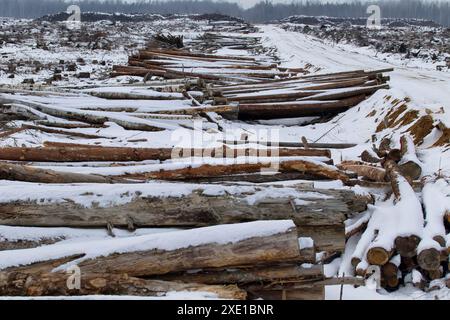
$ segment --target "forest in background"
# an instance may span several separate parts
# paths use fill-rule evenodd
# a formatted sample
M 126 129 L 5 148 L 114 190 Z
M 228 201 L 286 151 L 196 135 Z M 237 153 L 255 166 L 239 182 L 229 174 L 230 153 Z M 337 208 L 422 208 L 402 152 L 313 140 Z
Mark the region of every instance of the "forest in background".
M 294 15 L 326 16 L 355 18 L 368 16 L 367 12 L 368 2 L 355 1 L 346 3 L 321 2 L 308 0 L 295 1 L 289 4 L 273 4 L 270 0 L 262 1 L 250 8 L 244 9 L 237 4 L 223 1 L 201 0 L 137 1 L 132 3 L 120 0 L 114 0 L 101 2 L 93 0 L 82 0 L 74 2 L 81 7 L 82 12 L 131 13 L 187 14 L 219 13 L 242 18 L 250 22 L 266 22 L 285 18 Z M 431 2 L 420 0 L 380 0 L 370 3 L 380 5 L 383 18 L 417 18 L 431 20 L 445 26 L 450 26 L 450 1 L 439 1 Z M 64 0 L 1 0 L 0 9 L 0 16 L 23 18 L 37 18 L 49 14 L 65 11 L 69 4 L 75 3 Z

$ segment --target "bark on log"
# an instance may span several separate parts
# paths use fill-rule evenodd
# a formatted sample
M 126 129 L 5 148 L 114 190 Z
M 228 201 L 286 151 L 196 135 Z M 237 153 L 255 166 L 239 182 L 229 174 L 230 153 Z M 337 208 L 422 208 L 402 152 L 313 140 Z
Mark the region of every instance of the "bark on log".
M 190 283 L 213 284 L 237 284 L 241 287 L 242 284 L 280 282 L 284 281 L 288 282 L 305 283 L 324 280 L 323 266 L 319 265 L 315 265 L 310 268 L 306 268 L 296 265 L 287 265 L 283 266 L 274 266 L 241 268 L 233 269 L 220 269 L 204 270 L 194 273 L 184 273 L 161 275 L 157 279 L 168 281 L 178 281 Z
M 298 117 L 320 116 L 341 112 L 347 110 L 347 109 L 356 105 L 365 100 L 365 96 L 358 96 L 334 101 L 319 101 L 315 102 L 307 101 L 301 101 L 284 103 L 252 104 L 243 104 L 239 105 L 239 119 L 245 120 L 260 119 L 260 120 L 267 119 L 274 119 Z
M 399 169 L 403 176 L 404 176 L 410 180 L 414 180 L 419 179 L 422 173 L 422 168 L 416 154 L 414 143 L 412 139 L 409 135 L 403 135 L 400 140 L 401 144 L 401 153 L 403 158 L 399 164 Z
M 55 226 L 102 228 L 109 223 L 117 227 L 127 228 L 131 222 L 134 227 L 197 227 L 230 223 L 271 219 L 292 219 L 298 227 L 301 236 L 313 238 L 317 250 L 331 252 L 344 250 L 345 242 L 344 220 L 355 212 L 364 211 L 372 201 L 371 197 L 357 196 L 352 191 L 340 190 L 299 189 L 300 193 L 305 190 L 305 196 L 276 198 L 271 198 L 270 193 L 254 204 L 250 204 L 246 199 L 246 195 L 236 196 L 228 195 L 211 197 L 203 194 L 199 191 L 183 197 L 170 197 L 166 198 L 152 197 L 139 197 L 128 203 L 118 205 L 111 207 L 87 207 L 79 205 L 69 200 L 59 203 L 47 203 L 39 201 L 18 201 L 0 204 L 0 223 L 5 225 L 55 227 Z M 264 192 L 265 187 L 256 188 Z M 310 191 L 315 195 L 309 196 Z M 301 200 L 296 203 L 295 199 Z
M 308 156 L 331 157 L 330 150 L 273 148 L 259 149 L 248 148 L 234 149 L 225 146 L 214 149 L 210 148 L 201 149 L 165 148 L 140 148 L 118 147 L 105 147 L 93 145 L 73 145 L 69 143 L 46 143 L 44 148 L 14 147 L 6 147 L 0 148 L 0 160 L 19 161 L 54 162 L 73 162 L 106 161 L 131 161 L 160 160 L 177 159 L 195 156 L 219 158 L 235 158 L 239 156 L 260 156 L 275 157 Z
M 87 139 L 108 139 L 108 137 L 90 134 L 88 134 L 72 131 L 57 129 L 47 128 L 43 126 L 27 125 L 25 124 L 21 126 L 23 129 L 27 129 L 39 131 L 47 133 L 59 134 L 64 135 L 70 136 L 79 137 Z
M 240 164 L 222 165 L 202 165 L 198 167 L 192 167 L 180 169 L 126 175 L 124 178 L 141 179 L 174 180 L 188 180 L 237 174 L 256 173 L 265 171 L 275 173 L 280 172 L 284 173 L 293 172 L 303 172 L 321 178 L 325 178 L 333 180 L 340 180 L 345 183 L 349 180 L 349 176 L 338 170 L 320 163 L 303 160 L 294 160 L 290 161 L 284 161 L 273 163 Z
M 225 244 L 214 242 L 170 250 L 155 249 L 117 253 L 85 259 L 76 264 L 81 270 L 81 274 L 97 273 L 102 274 L 127 274 L 131 276 L 147 277 L 191 270 L 195 269 L 252 266 L 284 262 L 296 262 L 301 263 L 306 259 L 311 258 L 302 256 L 299 249 L 297 228 L 291 228 L 283 232 L 266 236 L 258 236 Z
M 261 144 L 270 147 L 271 145 L 281 147 L 300 148 L 304 148 L 304 143 L 288 142 L 273 142 L 273 143 L 265 141 L 248 141 L 242 140 L 238 141 L 228 140 L 223 140 L 223 143 L 232 145 L 251 144 Z M 308 147 L 310 148 L 323 149 L 321 148 L 328 149 L 346 149 L 355 147 L 358 144 L 342 143 L 308 143 Z
M 45 183 L 104 183 L 125 182 L 125 180 L 120 178 L 113 178 L 91 174 L 84 174 L 65 172 L 61 172 L 52 170 L 36 168 L 28 166 L 14 164 L 1 162 L 0 165 L 0 179 L 18 181 Z
M 220 286 L 222 285 L 211 285 L 191 284 L 156 280 L 152 280 L 130 277 L 125 274 L 90 274 L 82 273 L 80 281 L 80 289 L 69 289 L 68 283 L 70 274 L 58 273 L 28 274 L 19 272 L 0 272 L 0 295 L 5 296 L 72 296 L 95 295 L 121 295 L 144 296 L 164 296 L 167 292 L 177 291 L 200 292 L 206 292 L 214 294 L 221 299 L 234 299 L 245 300 L 247 295 L 246 292 L 234 285 Z
M 376 182 L 385 182 L 386 171 L 382 168 L 377 167 L 361 163 L 344 161 L 340 164 L 336 166 L 342 170 L 352 171 L 363 177 Z
M 402 257 L 406 257 L 411 258 L 417 255 L 417 247 L 420 242 L 420 238 L 418 236 L 412 235 L 411 236 L 405 237 L 397 237 L 395 240 L 395 247 L 397 251 Z

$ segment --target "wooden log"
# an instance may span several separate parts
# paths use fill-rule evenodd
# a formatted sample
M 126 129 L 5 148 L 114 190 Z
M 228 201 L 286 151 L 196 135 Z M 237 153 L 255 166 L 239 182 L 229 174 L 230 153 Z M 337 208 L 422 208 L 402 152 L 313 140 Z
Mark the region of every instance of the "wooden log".
M 359 96 L 364 95 L 368 95 L 372 94 L 381 89 L 389 89 L 389 85 L 385 84 L 380 85 L 368 87 L 352 88 L 352 90 L 337 90 L 337 92 L 333 92 L 329 93 L 327 92 L 309 96 L 304 98 L 300 99 L 302 101 L 313 100 L 315 101 L 330 100 L 347 99 L 351 97 Z
M 392 258 L 391 260 L 381 267 L 381 275 L 382 277 L 381 281 L 381 285 L 385 288 L 391 289 L 396 289 L 399 285 L 400 281 L 399 276 L 399 266 L 401 262 L 401 259 L 399 255 L 397 256 Z
M 45 104 L 0 97 L 0 104 L 11 104 L 21 103 L 30 109 L 45 115 L 40 117 L 41 120 L 48 120 L 47 117 L 58 117 L 62 119 L 74 120 L 98 125 L 103 125 L 106 121 L 114 122 L 126 129 L 132 130 L 149 131 L 162 131 L 166 129 L 148 123 L 144 123 L 138 119 L 131 117 L 117 117 L 111 116 L 111 114 L 107 112 L 94 111 L 90 111 L 61 107 L 56 108 Z
M 385 181 L 386 171 L 382 168 L 377 167 L 369 165 L 362 163 L 351 161 L 345 161 L 340 164 L 336 166 L 342 170 L 352 171 L 363 177 L 376 182 L 381 182 Z
M 223 143 L 230 144 L 260 144 L 268 146 L 291 147 L 300 148 L 304 148 L 304 143 L 288 142 L 280 142 L 260 141 L 251 141 L 239 140 L 235 141 L 231 140 L 223 140 Z M 344 143 L 312 143 L 308 142 L 309 148 L 314 148 L 318 149 L 322 148 L 331 149 L 346 149 L 355 147 L 358 144 Z
M 402 237 L 397 237 L 395 240 L 395 247 L 397 251 L 402 257 L 406 257 L 410 258 L 416 256 L 417 254 L 417 247 L 420 242 L 420 238 L 419 237 L 415 235 L 410 235 L 412 236 Z
M 0 204 L 0 224 L 17 226 L 68 227 L 76 227 L 103 228 L 109 223 L 116 227 L 128 228 L 131 222 L 133 227 L 197 227 L 213 225 L 270 219 L 276 220 L 290 218 L 296 223 L 301 237 L 311 237 L 314 241 L 317 251 L 340 252 L 345 248 L 345 234 L 343 222 L 347 217 L 355 212 L 364 211 L 372 200 L 367 197 L 359 196 L 350 191 L 340 190 L 327 190 L 299 188 L 300 194 L 293 199 L 290 195 L 292 190 L 285 190 L 286 196 L 278 197 L 271 197 L 266 187 L 257 187 L 255 191 L 262 193 L 268 193 L 256 203 L 249 203 L 246 198 L 252 195 L 233 195 L 209 196 L 203 194 L 199 184 L 199 190 L 182 197 L 138 196 L 130 202 L 118 205 L 100 206 L 84 206 L 68 200 L 58 203 L 45 202 L 45 194 L 36 200 L 22 201 L 15 201 Z M 306 192 L 303 197 L 302 191 Z M 280 189 L 278 193 L 284 190 Z
M 384 265 L 389 261 L 392 256 L 392 252 L 385 249 L 386 248 L 378 247 L 371 247 L 367 252 L 367 259 L 368 263 L 372 265 L 376 265 L 380 266 Z
M 399 169 L 403 176 L 404 176 L 410 180 L 415 180 L 419 179 L 422 173 L 422 168 L 416 154 L 416 152 L 413 140 L 410 135 L 403 135 L 400 140 L 401 144 L 401 149 L 402 159 L 399 165 Z
M 39 131 L 47 133 L 59 134 L 64 135 L 70 136 L 79 137 L 87 139 L 110 139 L 107 137 L 92 134 L 88 134 L 72 131 L 57 129 L 48 128 L 43 126 L 29 125 L 25 124 L 21 126 L 23 129 L 27 129 Z
M 270 103 L 266 104 L 262 103 L 258 104 L 243 104 L 239 105 L 239 118 L 243 120 L 256 119 L 274 119 L 298 117 L 321 116 L 328 114 L 338 113 L 347 110 L 347 109 L 356 105 L 365 100 L 365 96 L 362 95 L 345 99 L 333 101 L 319 101 L 315 102 L 311 101 L 301 101 L 282 103 Z
M 61 272 L 55 273 L 29 274 L 18 272 L 0 272 L 0 295 L 5 296 L 72 296 L 95 295 L 121 295 L 144 296 L 153 296 L 160 297 L 165 295 L 169 292 L 185 291 L 192 292 L 207 292 L 215 295 L 221 299 L 246 299 L 246 292 L 234 285 L 223 286 L 219 285 L 213 286 L 209 285 L 193 284 L 144 279 L 131 277 L 125 274 L 90 274 L 82 273 L 80 280 L 80 289 L 75 288 L 71 289 L 67 284 L 70 280 L 69 275 Z
M 126 245 L 128 239 L 124 239 L 116 248 L 113 242 L 108 250 L 103 253 L 92 255 L 76 261 L 82 274 L 97 273 L 127 274 L 131 276 L 147 277 L 195 269 L 233 267 L 260 265 L 285 262 L 296 262 L 301 263 L 304 259 L 299 249 L 297 230 L 292 222 L 286 221 L 259 221 L 236 225 L 226 225 L 136 237 L 128 241 L 132 244 L 129 250 L 123 250 L 123 245 Z M 268 231 L 262 233 L 254 232 L 240 233 L 246 228 L 259 228 Z M 235 234 L 235 240 L 223 240 L 223 234 Z M 207 237 L 201 241 L 192 240 L 193 234 L 200 238 L 202 234 Z M 177 245 L 164 245 L 174 240 Z M 80 252 L 90 252 L 88 248 L 84 249 L 80 248 Z M 104 240 L 105 245 L 114 240 Z M 61 249 L 60 244 L 55 244 L 59 249 Z
M 169 281 L 178 281 L 191 283 L 210 284 L 237 284 L 242 287 L 241 284 L 279 282 L 283 281 L 288 282 L 305 283 L 324 280 L 323 266 L 319 265 L 314 265 L 310 268 L 306 268 L 296 265 L 290 265 L 255 267 L 228 269 L 216 269 L 204 270 L 194 273 L 190 272 L 180 273 L 173 273 L 165 275 L 159 275 L 158 279 Z
M 14 164 L 1 162 L 0 165 L 0 179 L 18 181 L 45 183 L 101 183 L 126 182 L 122 179 L 111 178 L 92 174 L 84 174 L 65 172 L 36 168 L 28 166 Z
M 167 170 L 162 170 L 158 172 L 153 172 L 130 174 L 126 175 L 127 178 L 138 179 L 177 180 L 179 181 L 210 177 L 240 174 L 264 172 L 265 169 L 267 174 L 272 173 L 303 172 L 321 178 L 326 178 L 332 180 L 340 180 L 345 183 L 350 179 L 347 175 L 339 170 L 321 163 L 304 160 L 294 160 L 290 161 L 284 161 L 271 163 L 267 162 L 239 164 L 221 165 L 211 165 L 207 164 L 196 167 L 189 167 L 181 169 Z
M 430 249 L 425 249 L 418 253 L 417 258 L 418 263 L 421 268 L 428 271 L 431 271 L 439 269 L 441 261 L 441 252 L 438 250 L 434 248 L 428 248 Z
M 69 143 L 46 143 L 44 148 L 12 147 L 8 147 L 0 148 L 0 160 L 21 161 L 54 162 L 74 162 L 97 161 L 131 161 L 160 160 L 177 159 L 195 156 L 218 158 L 235 158 L 239 156 L 256 156 L 279 157 L 308 156 L 331 157 L 330 150 L 299 149 L 275 148 L 267 149 L 253 149 L 249 148 L 233 149 L 225 146 L 214 149 L 210 148 L 200 149 L 195 148 L 191 149 L 187 148 L 140 148 L 118 147 L 106 147 L 91 145 L 73 145 Z
M 362 161 L 370 163 L 380 163 L 381 161 L 382 160 L 368 151 L 366 150 L 361 153 L 361 157 Z
M 192 58 L 201 58 L 201 60 L 210 61 L 224 61 L 222 60 L 229 61 L 238 62 L 247 61 L 252 62 L 256 60 L 250 57 L 246 57 L 234 56 L 231 58 L 228 56 L 213 55 L 197 53 L 193 53 L 185 51 L 166 50 L 162 51 L 154 50 L 139 50 L 139 59 L 145 59 L 148 57 L 160 56 L 163 57 L 183 58 L 185 59 L 200 60 Z
M 20 128 L 14 128 L 2 131 L 0 131 L 0 138 L 5 138 L 10 136 L 16 133 L 18 133 L 25 130 L 26 129 L 22 127 Z

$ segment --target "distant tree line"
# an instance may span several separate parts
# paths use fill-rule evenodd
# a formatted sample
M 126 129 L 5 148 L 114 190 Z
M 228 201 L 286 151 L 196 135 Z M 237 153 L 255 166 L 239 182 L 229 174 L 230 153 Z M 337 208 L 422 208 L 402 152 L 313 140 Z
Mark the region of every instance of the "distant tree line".
M 367 16 L 366 10 L 369 3 L 355 0 L 347 3 L 339 3 L 309 0 L 300 0 L 287 4 L 274 4 L 268 0 L 261 1 L 251 8 L 244 9 L 235 3 L 209 0 L 171 0 L 167 1 L 153 0 L 143 0 L 132 2 L 121 0 L 98 1 L 94 0 L 69 1 L 65 0 L 0 0 L 0 16 L 27 18 L 36 18 L 45 15 L 65 11 L 69 4 L 78 4 L 83 11 L 115 13 L 113 12 L 130 13 L 190 14 L 219 13 L 243 18 L 251 22 L 266 22 L 285 18 L 292 15 L 302 15 L 344 17 L 351 17 L 355 18 Z M 398 0 L 379 0 L 370 3 L 377 4 L 381 7 L 382 17 L 387 18 L 417 18 L 431 20 L 446 26 L 450 26 L 450 1 Z

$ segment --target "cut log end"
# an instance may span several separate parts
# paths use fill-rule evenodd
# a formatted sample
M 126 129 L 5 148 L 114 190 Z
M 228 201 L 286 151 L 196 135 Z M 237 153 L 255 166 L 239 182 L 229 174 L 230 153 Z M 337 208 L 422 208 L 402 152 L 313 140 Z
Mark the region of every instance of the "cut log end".
M 369 264 L 374 265 L 382 266 L 388 262 L 391 256 L 391 253 L 387 250 L 383 248 L 379 247 L 373 247 L 368 250 L 367 255 L 367 259 L 369 263 Z

